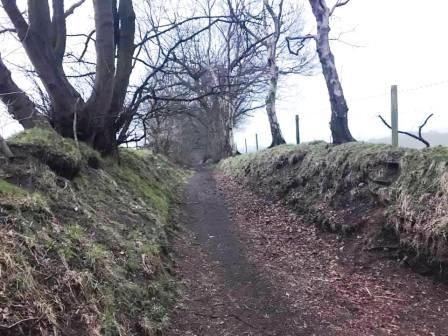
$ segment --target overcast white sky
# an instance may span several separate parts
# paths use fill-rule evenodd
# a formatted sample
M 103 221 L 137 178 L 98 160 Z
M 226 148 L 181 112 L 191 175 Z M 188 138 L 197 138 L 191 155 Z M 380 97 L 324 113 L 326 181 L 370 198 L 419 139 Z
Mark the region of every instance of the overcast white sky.
M 349 5 L 337 10 L 333 21 L 335 36 L 341 31 L 348 32 L 355 29 L 353 33 L 345 34 L 342 39 L 363 47 L 356 48 L 334 41 L 333 49 L 350 110 L 349 120 L 352 133 L 358 139 L 363 140 L 388 136 L 389 132 L 376 116 L 381 112 L 385 117 L 390 118 L 390 85 L 395 84 L 399 85 L 399 118 L 400 128 L 414 130 L 430 112 L 436 114 L 425 130 L 448 130 L 448 45 L 443 37 L 448 30 L 448 21 L 445 16 L 448 11 L 448 1 L 440 0 L 352 0 Z M 319 139 L 330 141 L 330 134 L 328 125 L 330 114 L 327 91 L 322 75 L 311 78 L 290 78 L 284 82 L 279 105 L 279 119 L 285 137 L 288 142 L 295 142 L 294 115 L 298 113 L 301 119 L 301 134 L 304 141 Z M 271 140 L 266 116 L 261 110 L 237 133 L 237 140 L 240 150 L 244 150 L 244 138 L 248 138 L 249 146 L 254 146 L 255 132 L 259 134 L 261 146 L 268 146 Z M 419 89 L 414 88 L 430 85 L 432 86 Z
M 390 107 L 390 85 L 399 84 L 400 129 L 414 130 L 429 113 L 436 114 L 426 129 L 444 131 L 448 130 L 448 46 L 446 42 L 448 1 L 440 0 L 352 0 L 349 5 L 337 10 L 333 22 L 334 36 L 342 32 L 347 32 L 342 39 L 360 47 L 354 47 L 338 42 L 333 42 L 333 50 L 346 96 L 350 107 L 349 118 L 352 133 L 358 139 L 363 140 L 388 136 L 389 132 L 376 117 L 380 112 L 389 119 Z M 286 141 L 295 142 L 294 114 L 300 114 L 302 140 L 307 141 L 318 139 L 330 140 L 329 124 L 330 114 L 327 90 L 321 74 L 314 77 L 290 77 L 281 84 L 279 107 L 279 119 Z M 261 147 L 269 146 L 271 139 L 266 114 L 260 109 L 237 133 L 237 141 L 240 150 L 244 150 L 244 139 L 248 138 L 249 148 L 255 145 L 255 133 L 258 133 Z M 74 34 L 91 22 L 91 15 L 85 10 L 85 14 L 70 19 L 69 30 Z M 23 52 L 10 43 L 6 45 L 2 36 L 0 42 L 0 50 L 4 56 L 12 52 L 12 61 L 22 62 Z M 0 125 L 0 132 L 6 135 L 17 129 L 10 123 Z M 19 80 L 21 86 L 27 89 L 26 82 Z M 189 0 L 174 0 L 184 3 L 187 7 Z M 2 13 L 0 17 L 2 23 L 6 19 Z M 305 1 L 305 8 L 309 9 L 308 1 Z

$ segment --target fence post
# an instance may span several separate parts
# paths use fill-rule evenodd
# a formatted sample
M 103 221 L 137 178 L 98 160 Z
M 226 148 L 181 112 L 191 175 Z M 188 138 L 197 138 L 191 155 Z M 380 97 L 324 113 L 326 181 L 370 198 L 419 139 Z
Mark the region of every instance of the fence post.
M 299 115 L 296 115 L 295 117 L 296 133 L 296 143 L 299 144 L 300 144 L 300 128 L 299 119 Z
M 248 151 L 247 144 L 247 138 L 245 138 L 245 151 L 246 155 Z
M 396 147 L 398 147 L 399 143 L 398 130 L 398 86 L 396 85 L 392 85 L 391 90 L 391 117 L 392 139 L 392 145 Z
M 255 134 L 256 146 L 256 150 L 258 151 L 259 150 L 258 135 L 259 134 Z

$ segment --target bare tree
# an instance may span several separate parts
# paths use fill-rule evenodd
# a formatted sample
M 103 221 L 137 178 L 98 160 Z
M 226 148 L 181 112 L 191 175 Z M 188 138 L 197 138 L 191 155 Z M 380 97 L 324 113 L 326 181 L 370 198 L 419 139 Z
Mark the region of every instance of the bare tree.
M 113 152 L 117 146 L 116 132 L 124 126 L 124 119 L 119 117 L 125 112 L 124 103 L 132 67 L 133 54 L 135 49 L 134 42 L 135 18 L 132 0 L 94 0 L 96 42 L 95 46 L 97 58 L 95 68 L 95 83 L 90 97 L 85 101 L 70 82 L 63 68 L 63 64 L 67 41 L 67 32 L 66 21 L 84 1 L 79 1 L 65 11 L 64 0 L 53 0 L 51 12 L 48 0 L 28 0 L 28 21 L 19 9 L 15 0 L 1 0 L 3 8 L 14 26 L 14 30 L 23 46 L 51 101 L 50 123 L 64 137 L 75 137 L 87 142 L 105 154 Z M 31 111 L 21 111 L 29 99 L 22 91 L 16 94 L 14 87 L 10 85 L 8 94 L 14 97 L 10 103 L 14 106 L 9 109 L 21 115 Z M 78 134 L 74 134 L 73 124 L 76 115 Z M 28 128 L 20 118 L 19 121 Z M 16 96 L 22 96 L 19 100 Z
M 147 14 L 147 19 L 136 20 L 133 0 L 93 0 L 95 29 L 87 33 L 67 34 L 66 21 L 86 0 L 78 1 L 65 10 L 64 0 L 28 0 L 26 11 L 21 13 L 15 0 L 0 0 L 14 27 L 4 32 L 17 34 L 32 65 L 32 69 L 21 69 L 32 76 L 39 101 L 34 102 L 12 80 L 10 72 L 4 63 L 0 62 L 0 77 L 5 81 L 0 87 L 2 99 L 8 106 L 10 113 L 26 127 L 33 127 L 43 120 L 39 111 L 45 111 L 50 123 L 61 135 L 87 142 L 105 154 L 113 153 L 119 144 L 144 139 L 154 117 L 160 125 L 161 112 L 175 115 L 182 112 L 206 126 L 208 136 L 217 138 L 223 156 L 235 153 L 233 137 L 234 128 L 247 114 L 265 104 L 258 104 L 261 92 L 266 93 L 265 100 L 273 137 L 273 146 L 284 142 L 276 115 L 276 101 L 279 76 L 293 71 L 279 68 L 279 58 L 285 48 L 281 38 L 291 25 L 285 17 L 282 0 L 275 6 L 267 0 L 262 3 L 262 13 L 254 14 L 248 9 L 246 0 L 224 0 L 220 2 L 213 0 L 202 0 L 203 12 L 179 13 L 176 9 L 167 11 L 153 1 L 135 2 L 141 12 Z M 80 51 L 67 48 L 68 38 L 84 39 Z M 135 73 L 144 74 L 143 78 L 130 77 L 135 68 Z M 94 47 L 96 60 L 91 59 Z M 153 15 L 158 9 L 162 16 Z M 168 109 L 173 107 L 178 110 L 174 113 Z M 140 40 L 134 43 L 136 34 Z M 168 101 L 176 103 L 168 106 Z
M 266 110 L 269 122 L 272 138 L 271 147 L 286 143 L 281 131 L 277 116 L 276 106 L 276 102 L 279 74 L 279 68 L 277 64 L 278 57 L 277 50 L 279 40 L 282 33 L 283 16 L 283 8 L 284 0 L 279 1 L 277 13 L 275 12 L 272 4 L 267 0 L 263 0 L 263 14 L 261 17 L 262 22 L 260 28 L 260 23 L 256 23 L 255 27 L 252 27 L 239 21 L 241 26 L 256 42 L 260 43 L 265 47 L 266 55 L 266 67 L 269 83 L 268 92 L 265 99 L 266 106 Z M 228 0 L 228 4 L 233 17 L 238 18 L 238 14 L 233 7 L 231 0 Z M 255 19 L 256 16 L 248 10 L 245 6 L 243 14 Z M 271 21 L 269 25 L 268 20 Z
M 268 83 L 266 97 L 265 96 L 266 109 L 272 137 L 271 147 L 286 143 L 280 128 L 277 116 L 277 106 L 278 88 L 280 75 L 293 74 L 309 74 L 313 67 L 312 55 L 304 53 L 309 49 L 302 50 L 300 61 L 293 66 L 289 66 L 287 60 L 289 53 L 288 53 L 286 36 L 302 30 L 303 17 L 300 9 L 290 6 L 286 7 L 284 0 L 263 0 L 263 4 L 260 13 L 256 12 L 260 7 L 244 4 L 240 16 L 233 6 L 231 0 L 228 0 L 228 5 L 234 17 L 238 19 L 240 27 L 248 34 L 248 38 L 254 43 L 258 43 L 264 47 L 263 51 L 265 63 L 266 79 Z M 247 23 L 241 20 L 241 17 L 246 19 Z
M 291 37 L 287 41 L 299 41 L 301 46 L 303 46 L 303 42 L 311 39 L 315 41 L 317 50 L 322 68 L 322 71 L 326 82 L 329 95 L 332 112 L 330 126 L 333 139 L 333 143 L 338 144 L 355 141 L 349 130 L 348 123 L 348 107 L 335 63 L 335 59 L 330 46 L 330 18 L 336 9 L 347 4 L 351 0 L 338 0 L 332 8 L 328 7 L 325 0 L 309 0 L 317 25 L 317 31 L 316 35 L 310 35 Z
M 226 13 L 227 8 L 215 8 L 216 2 L 211 0 L 197 2 L 197 8 L 202 8 L 203 12 L 196 14 L 195 18 L 182 19 L 174 15 L 173 19 L 164 17 L 164 30 L 171 29 L 169 34 L 157 34 L 156 38 L 149 40 L 146 33 L 144 38 L 155 44 L 155 48 L 144 48 L 138 59 L 148 68 L 148 77 L 156 78 L 160 74 L 164 81 L 146 81 L 139 91 L 139 101 L 146 99 L 172 102 L 164 112 L 176 120 L 184 119 L 177 114 L 182 113 L 196 121 L 187 123 L 185 127 L 201 128 L 202 132 L 195 132 L 206 138 L 206 156 L 217 159 L 233 154 L 236 149 L 233 142 L 233 131 L 237 123 L 242 121 L 244 115 L 253 110 L 255 100 L 259 99 L 258 92 L 264 80 L 265 66 L 259 63 L 260 43 L 248 41 L 246 32 L 241 28 L 236 19 Z M 159 26 L 160 20 L 152 11 L 147 20 L 153 28 Z M 157 119 L 151 123 L 157 125 Z M 168 109 L 177 109 L 178 113 L 174 111 Z M 163 70 L 159 64 L 164 64 Z M 148 89 L 152 84 L 153 90 Z
M 286 142 L 283 137 L 277 117 L 276 106 L 276 102 L 279 74 L 279 68 L 277 64 L 277 47 L 282 31 L 283 0 L 279 2 L 277 14 L 274 10 L 268 0 L 264 0 L 264 7 L 272 21 L 273 32 L 269 38 L 265 41 L 268 57 L 267 67 L 268 65 L 269 81 L 270 83 L 268 93 L 266 99 L 266 109 L 269 120 L 270 128 L 271 128 L 272 142 L 271 147 L 287 143 Z M 265 18 L 265 30 L 268 30 L 267 18 Z

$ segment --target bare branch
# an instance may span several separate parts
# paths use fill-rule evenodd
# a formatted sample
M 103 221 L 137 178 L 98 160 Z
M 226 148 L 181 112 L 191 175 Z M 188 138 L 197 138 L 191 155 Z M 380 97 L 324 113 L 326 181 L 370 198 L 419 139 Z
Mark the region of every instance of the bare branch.
M 429 120 L 429 119 L 433 117 L 434 114 L 430 114 L 425 120 L 422 124 L 422 125 L 419 126 L 419 137 L 422 138 L 422 130 L 425 126 Z
M 24 18 L 23 15 L 19 9 L 15 0 L 1 0 L 3 7 L 14 26 L 21 41 L 25 40 L 28 34 L 29 25 Z
M 430 143 L 422 137 L 422 130 L 427 123 L 432 116 L 433 118 L 433 114 L 430 114 L 425 120 L 422 125 L 419 126 L 418 136 L 409 132 L 402 131 L 398 130 L 399 135 L 400 134 L 403 134 L 413 138 L 421 142 L 427 147 L 429 148 L 430 147 Z M 389 128 L 389 129 L 393 129 L 392 128 L 380 114 L 379 116 L 378 116 L 385 126 Z
M 298 56 L 300 52 L 305 46 L 305 41 L 306 41 L 311 39 L 316 40 L 317 37 L 315 35 L 307 34 L 309 35 L 302 36 L 290 37 L 286 37 L 287 47 L 290 53 L 294 55 Z M 291 41 L 297 41 L 300 43 L 299 44 L 296 50 L 293 50 L 292 46 L 291 45 Z
M 344 6 L 348 4 L 351 0 L 337 0 L 336 4 L 333 6 L 329 13 L 329 16 L 331 16 L 334 12 L 336 8 Z
M 68 9 L 65 12 L 65 18 L 66 18 L 73 14 L 77 8 L 84 4 L 86 0 L 80 0 L 74 4 Z
M 4 28 L 6 29 L 1 29 L 0 32 L 0 34 L 11 33 L 16 33 L 16 29 L 12 28 Z

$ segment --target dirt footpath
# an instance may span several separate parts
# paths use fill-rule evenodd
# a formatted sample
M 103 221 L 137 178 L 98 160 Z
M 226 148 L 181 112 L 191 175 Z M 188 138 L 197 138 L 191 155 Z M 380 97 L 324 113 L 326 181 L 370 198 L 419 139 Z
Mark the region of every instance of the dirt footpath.
M 351 239 L 339 239 L 336 235 L 320 232 L 312 224 L 307 223 L 280 204 L 273 204 L 256 196 L 225 176 L 214 176 L 209 170 L 202 170 L 193 177 L 186 192 L 183 221 L 186 229 L 176 243 L 178 259 L 178 274 L 185 284 L 183 299 L 172 314 L 173 324 L 167 335 L 258 335 L 298 336 L 303 335 L 407 335 L 426 335 L 431 336 L 448 335 L 448 287 L 416 274 L 392 260 L 382 258 L 378 254 L 359 251 L 356 236 Z

